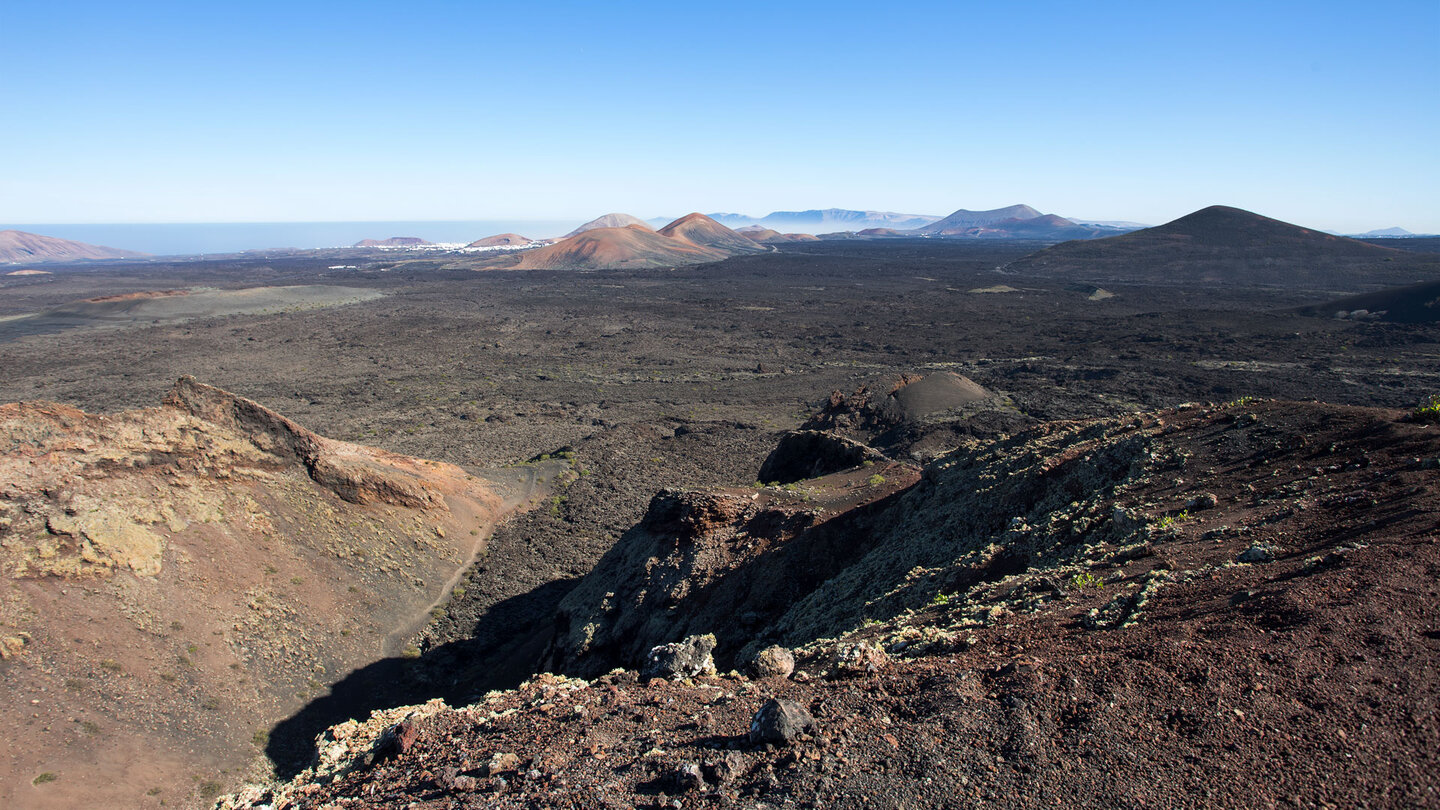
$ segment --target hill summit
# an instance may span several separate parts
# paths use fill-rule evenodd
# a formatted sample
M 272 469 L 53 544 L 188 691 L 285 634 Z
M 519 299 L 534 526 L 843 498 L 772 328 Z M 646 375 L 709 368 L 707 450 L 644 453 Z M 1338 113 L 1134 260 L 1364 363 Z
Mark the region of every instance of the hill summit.
M 632 226 L 638 226 L 646 230 L 654 230 L 643 220 L 630 214 L 620 213 L 609 213 L 585 223 L 561 238 L 569 238 L 591 230 L 606 228 L 624 228 Z
M 756 253 L 765 251 L 755 241 L 744 236 L 699 212 L 689 214 L 674 221 L 659 230 L 660 234 L 667 237 L 686 240 L 695 244 L 723 250 L 732 253 Z
M 1280 221 L 1238 208 L 1213 205 L 1162 225 L 1104 239 L 1066 242 L 1038 252 L 1007 265 L 1006 271 L 1028 274 L 1155 283 L 1227 283 L 1281 286 L 1311 286 L 1354 291 L 1385 284 L 1411 283 L 1440 273 L 1435 258 L 1378 246 Z

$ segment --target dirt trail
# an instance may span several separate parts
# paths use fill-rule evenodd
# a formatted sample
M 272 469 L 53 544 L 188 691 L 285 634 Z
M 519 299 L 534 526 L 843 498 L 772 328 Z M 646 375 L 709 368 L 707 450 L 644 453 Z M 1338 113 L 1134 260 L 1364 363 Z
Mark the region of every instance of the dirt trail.
M 468 556 L 454 570 L 441 586 L 434 600 L 402 623 L 387 635 L 382 644 L 382 658 L 401 655 L 408 642 L 432 620 L 432 610 L 447 603 L 454 588 L 488 548 L 488 543 L 496 528 L 504 521 L 531 508 L 538 498 L 549 494 L 549 487 L 545 485 L 552 467 L 558 469 L 564 465 L 555 463 L 504 470 L 487 470 L 481 477 L 493 482 L 498 489 L 504 492 L 502 507 L 487 519 L 480 517 L 472 505 L 459 499 L 446 498 L 447 505 L 462 525 L 475 525 L 475 541 Z M 503 480 L 512 473 L 515 477 L 514 482 Z

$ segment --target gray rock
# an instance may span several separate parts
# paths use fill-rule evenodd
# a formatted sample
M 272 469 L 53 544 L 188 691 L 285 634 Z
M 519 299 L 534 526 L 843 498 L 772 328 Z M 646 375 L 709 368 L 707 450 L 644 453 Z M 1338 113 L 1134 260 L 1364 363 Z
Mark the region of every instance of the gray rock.
M 703 790 L 706 786 L 700 767 L 694 763 L 687 763 L 680 766 L 672 775 L 672 779 L 676 788 L 681 792 L 689 792 Z
M 713 658 L 713 652 L 717 642 L 713 633 L 688 637 L 682 641 L 656 646 L 651 649 L 641 675 L 645 678 L 665 678 L 676 680 L 703 675 L 714 675 L 716 671 Z
M 1207 492 L 1203 492 L 1190 499 L 1187 503 L 1187 508 L 1200 510 L 1213 508 L 1218 505 L 1218 497 L 1212 493 Z
M 1269 543 L 1257 542 L 1238 555 L 1235 561 L 1243 563 L 1264 563 L 1273 562 L 1280 551 L 1279 547 Z
M 704 774 L 718 785 L 723 785 L 737 778 L 743 773 L 745 764 L 744 757 L 736 751 L 730 751 L 719 757 L 706 762 L 704 768 Z
M 751 662 L 749 668 L 753 676 L 757 678 L 778 677 L 787 678 L 793 673 L 795 666 L 794 657 L 788 649 L 778 646 L 770 646 L 760 651 Z
M 772 698 L 765 703 L 752 719 L 749 734 L 749 742 L 756 745 L 768 743 L 778 746 L 788 745 L 798 740 L 802 735 L 812 733 L 818 728 L 816 721 L 807 709 L 795 701 L 784 698 Z

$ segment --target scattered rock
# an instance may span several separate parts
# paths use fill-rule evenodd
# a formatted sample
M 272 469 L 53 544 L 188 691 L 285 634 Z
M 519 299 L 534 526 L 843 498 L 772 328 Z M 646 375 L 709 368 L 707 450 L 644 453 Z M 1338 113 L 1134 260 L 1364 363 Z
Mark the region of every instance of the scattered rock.
M 751 662 L 749 668 L 753 677 L 760 678 L 775 677 L 788 678 L 795 670 L 795 661 L 793 655 L 788 649 L 780 646 L 770 646 L 760 651 Z
M 835 647 L 828 672 L 831 677 L 852 676 L 872 674 L 884 669 L 889 665 L 889 656 L 879 647 L 867 641 L 840 644 Z
M 700 766 L 694 763 L 687 763 L 680 766 L 672 775 L 672 780 L 677 790 L 682 793 L 703 790 L 706 785 Z
M 479 785 L 478 780 L 473 777 L 459 773 L 459 769 L 453 766 L 445 766 L 437 775 L 436 780 L 439 785 L 446 790 L 456 792 L 470 792 L 476 790 Z
M 0 659 L 5 659 L 19 654 L 30 641 L 30 636 L 26 633 L 21 633 L 16 636 L 11 636 L 0 639 Z
M 1219 503 L 1218 498 L 1215 494 L 1209 492 L 1205 492 L 1197 495 L 1187 501 L 1186 508 L 1199 510 L 1215 508 Z
M 818 728 L 816 721 L 808 710 L 797 702 L 784 698 L 772 698 L 765 703 L 752 719 L 749 734 L 750 743 L 756 745 L 768 743 L 779 746 L 788 745 L 800 739 L 804 735 L 812 733 Z
M 1236 557 L 1236 562 L 1247 563 L 1266 563 L 1273 562 L 1281 551 L 1279 547 L 1273 544 L 1265 542 L 1256 542 Z
M 400 722 L 385 731 L 376 742 L 374 752 L 377 759 L 384 759 L 396 756 L 402 755 L 410 750 L 418 739 L 419 735 L 419 725 L 415 718 L 408 716 Z
M 730 751 L 717 759 L 708 761 L 704 764 L 703 771 L 710 781 L 718 785 L 723 785 L 739 777 L 744 769 L 744 757 L 736 751 Z
M 665 678 L 676 680 L 703 675 L 712 675 L 716 673 L 713 654 L 717 641 L 713 634 L 689 636 L 682 641 L 657 646 L 651 649 L 641 675 L 645 678 Z
M 496 752 L 484 768 L 484 775 L 489 776 L 494 776 L 501 773 L 514 772 L 518 771 L 520 763 L 519 757 L 513 753 L 505 752 Z

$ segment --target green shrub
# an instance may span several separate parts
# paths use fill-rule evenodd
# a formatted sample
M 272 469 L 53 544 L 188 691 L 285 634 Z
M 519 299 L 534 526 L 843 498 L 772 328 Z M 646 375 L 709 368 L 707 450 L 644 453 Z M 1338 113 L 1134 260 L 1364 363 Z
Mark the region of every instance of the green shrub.
M 55 781 L 59 778 L 57 774 L 50 772 L 43 772 L 32 780 L 32 784 L 37 785 Z
M 871 475 L 867 480 L 867 484 L 871 486 L 876 486 L 885 483 L 886 479 L 880 474 L 876 473 Z
M 1104 585 L 1103 581 L 1093 573 L 1089 572 L 1082 572 L 1074 575 L 1070 580 L 1071 587 L 1077 590 L 1084 590 L 1091 587 L 1103 589 Z
M 1413 418 L 1417 421 L 1432 423 L 1440 423 L 1440 395 L 1432 395 L 1427 399 L 1422 401 L 1417 407 L 1413 413 Z

